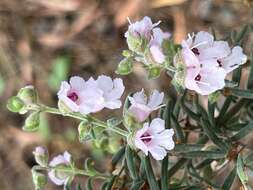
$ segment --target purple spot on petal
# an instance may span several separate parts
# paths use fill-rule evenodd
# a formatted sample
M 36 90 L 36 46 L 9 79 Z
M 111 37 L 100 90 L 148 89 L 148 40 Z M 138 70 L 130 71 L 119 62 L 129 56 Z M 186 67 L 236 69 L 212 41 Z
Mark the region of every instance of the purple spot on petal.
M 217 62 L 220 68 L 221 66 L 222 68 L 222 64 L 220 60 L 217 60 Z
M 69 96 L 66 96 L 74 102 L 76 102 L 78 99 L 78 95 L 74 92 L 71 93 L 67 95 Z
M 152 136 L 150 134 L 146 133 L 145 133 L 140 137 L 141 139 L 145 144 L 150 142 L 152 140 Z
M 200 55 L 199 50 L 196 48 L 192 48 L 192 52 L 196 55 Z
M 196 81 L 200 81 L 201 79 L 201 75 L 199 73 L 195 78 Z

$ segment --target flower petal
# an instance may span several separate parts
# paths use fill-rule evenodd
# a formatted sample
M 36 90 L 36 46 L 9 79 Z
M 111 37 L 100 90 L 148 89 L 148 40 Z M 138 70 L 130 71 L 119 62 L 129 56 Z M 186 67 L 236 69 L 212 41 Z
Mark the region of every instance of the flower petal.
M 51 181 L 57 185 L 59 185 L 59 186 L 64 184 L 65 183 L 65 179 L 60 179 L 56 177 L 55 172 L 54 170 L 50 170 L 52 171 L 48 172 L 48 175 Z
M 166 150 L 162 147 L 158 146 L 154 146 L 150 148 L 149 147 L 149 151 L 154 159 L 158 160 L 162 160 L 167 154 Z
M 77 91 L 80 91 L 84 89 L 85 87 L 85 80 L 82 78 L 78 76 L 74 76 L 70 78 L 70 83 L 69 81 L 71 88 L 72 88 Z
M 156 118 L 151 121 L 149 129 L 148 128 L 149 133 L 154 134 L 162 132 L 165 128 L 165 121 L 159 118 Z
M 164 96 L 164 95 L 163 91 L 162 93 L 158 93 L 160 92 L 156 90 L 155 89 L 149 99 L 148 104 L 149 107 L 154 110 L 161 104 L 162 104 Z

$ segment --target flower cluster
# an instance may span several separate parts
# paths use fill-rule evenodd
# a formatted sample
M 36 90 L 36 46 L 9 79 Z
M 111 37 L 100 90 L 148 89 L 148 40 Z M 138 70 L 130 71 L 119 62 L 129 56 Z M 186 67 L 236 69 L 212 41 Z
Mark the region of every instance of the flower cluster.
M 83 114 L 96 113 L 104 108 L 115 109 L 120 108 L 122 103 L 121 103 L 120 99 L 123 93 L 125 88 L 121 79 L 117 78 L 113 80 L 109 77 L 104 75 L 100 75 L 96 81 L 92 77 L 87 81 L 80 77 L 76 76 L 70 78 L 70 82 L 68 84 L 66 81 L 62 82 L 60 89 L 58 93 L 58 97 L 61 103 L 65 103 L 64 104 L 67 108 L 74 112 L 79 112 Z
M 140 21 L 138 21 L 134 23 L 131 23 L 129 19 L 130 24 L 128 28 L 128 30 L 125 34 L 126 40 L 127 38 L 127 43 L 130 50 L 140 55 L 143 55 L 143 63 L 149 65 L 147 64 L 153 63 L 162 64 L 165 60 L 165 56 L 162 49 L 162 43 L 164 39 L 168 39 L 170 37 L 170 33 L 166 32 L 164 32 L 158 27 L 157 26 L 159 25 L 160 21 L 154 24 L 152 22 L 150 18 L 149 17 L 145 17 Z
M 245 54 L 243 54 L 241 46 L 236 46 L 231 49 L 226 41 L 215 41 L 213 36 L 207 32 L 202 31 L 192 36 L 189 35 L 188 39 L 182 42 L 182 49 L 181 54 L 186 72 L 184 78 L 184 84 L 187 89 L 193 90 L 202 95 L 207 95 L 212 93 L 220 89 L 224 88 L 225 84 L 225 78 L 227 74 L 246 62 L 247 58 Z M 177 60 L 175 58 L 175 64 L 178 64 Z

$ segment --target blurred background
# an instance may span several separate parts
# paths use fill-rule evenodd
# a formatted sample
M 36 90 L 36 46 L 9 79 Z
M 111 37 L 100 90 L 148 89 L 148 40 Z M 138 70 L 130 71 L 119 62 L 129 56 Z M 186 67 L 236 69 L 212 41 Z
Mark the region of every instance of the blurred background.
M 72 153 L 77 162 L 82 166 L 82 161 L 87 157 L 93 157 L 101 169 L 110 169 L 110 154 L 116 151 L 119 145 L 117 139 L 112 139 L 107 151 L 100 151 L 94 144 L 88 143 L 83 144 L 79 143 L 77 133 L 78 122 L 67 118 L 43 114 L 40 131 L 35 133 L 26 133 L 21 130 L 25 117 L 20 115 L 8 112 L 6 108 L 6 101 L 10 96 L 15 95 L 20 88 L 31 83 L 38 90 L 40 101 L 48 105 L 57 106 L 57 100 L 56 93 L 62 80 L 66 80 L 73 75 L 78 75 L 87 79 L 91 76 L 95 77 L 101 74 L 116 76 L 114 72 L 118 63 L 122 59 L 121 52 L 127 48 L 124 35 L 128 25 L 126 17 L 130 18 L 133 22 L 146 15 L 151 17 L 153 22 L 162 21 L 161 28 L 170 32 L 175 42 L 180 43 L 182 39 L 186 37 L 187 33 L 214 28 L 218 38 L 223 38 L 233 29 L 240 29 L 246 24 L 253 24 L 252 11 L 253 0 L 112 0 L 0 0 L 0 113 L 0 190 L 33 190 L 30 169 L 35 163 L 32 152 L 36 145 L 42 145 L 47 146 L 52 157 L 66 150 Z M 128 76 L 123 77 L 127 92 L 143 88 L 150 89 L 157 88 L 167 92 L 170 82 L 170 78 L 164 74 L 158 79 L 147 82 L 146 71 L 140 66 L 135 66 L 135 72 Z M 252 33 L 245 39 L 244 50 L 249 55 L 253 39 Z M 114 112 L 105 110 L 97 115 L 102 119 L 107 116 L 120 115 L 121 109 Z M 47 190 L 63 189 L 50 183 Z

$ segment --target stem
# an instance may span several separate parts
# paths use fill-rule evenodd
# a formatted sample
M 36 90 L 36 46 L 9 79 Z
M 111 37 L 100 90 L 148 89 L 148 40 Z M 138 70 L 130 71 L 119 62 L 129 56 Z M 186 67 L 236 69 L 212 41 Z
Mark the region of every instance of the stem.
M 39 109 L 42 111 L 48 113 L 65 116 L 81 120 L 81 121 L 85 120 L 89 120 L 92 124 L 99 126 L 112 131 L 122 136 L 127 137 L 128 135 L 127 131 L 121 129 L 117 127 L 113 127 L 113 126 L 108 127 L 107 123 L 104 122 L 96 118 L 91 116 L 92 115 L 81 115 L 83 114 L 72 112 L 74 113 L 61 113 L 59 109 L 43 105 L 39 105 Z M 30 109 L 32 110 L 36 109 L 37 110 L 38 108 L 34 107 L 36 108 L 31 107 Z
M 165 65 L 164 68 L 174 73 L 176 72 L 176 68 L 172 66 L 169 65 Z

